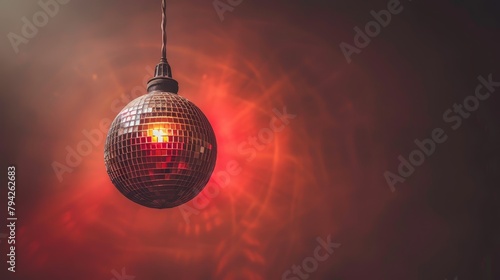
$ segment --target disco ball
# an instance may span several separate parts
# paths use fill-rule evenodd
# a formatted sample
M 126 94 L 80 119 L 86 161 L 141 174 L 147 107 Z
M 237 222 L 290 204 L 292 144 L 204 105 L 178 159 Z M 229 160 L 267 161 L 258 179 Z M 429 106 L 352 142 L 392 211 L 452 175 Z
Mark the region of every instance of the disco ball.
M 205 186 L 210 178 L 216 162 L 217 146 L 214 132 L 208 120 L 201 110 L 188 100 L 174 93 L 161 90 L 155 90 L 153 86 L 146 95 L 137 98 L 129 103 L 117 116 L 111 125 L 106 139 L 104 155 L 107 172 L 112 182 L 121 193 L 131 200 L 141 205 L 152 208 L 170 208 L 186 203 L 197 195 Z

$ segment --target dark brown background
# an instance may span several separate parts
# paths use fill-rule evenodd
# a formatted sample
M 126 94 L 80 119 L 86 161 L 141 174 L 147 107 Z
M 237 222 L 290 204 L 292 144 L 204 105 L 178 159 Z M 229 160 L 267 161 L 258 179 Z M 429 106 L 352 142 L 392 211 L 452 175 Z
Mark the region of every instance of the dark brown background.
M 216 172 L 232 159 L 242 163 L 242 172 L 187 224 L 178 208 L 162 211 L 147 209 L 127 201 L 110 183 L 103 164 L 103 140 L 60 182 L 51 167 L 54 161 L 64 163 L 67 145 L 74 148 L 85 138 L 81 131 L 97 129 L 102 118 L 114 119 L 111 103 L 143 83 L 147 67 L 154 67 L 159 58 L 160 36 L 160 1 L 71 1 L 15 55 L 6 35 L 10 32 L 20 33 L 23 15 L 30 18 L 40 8 L 36 1 L 5 0 L 0 3 L 1 105 L 1 169 L 15 163 L 17 170 L 17 273 L 6 274 L 6 239 L 1 239 L 1 279 L 113 279 L 112 271 L 124 269 L 137 280 L 154 279 L 280 279 L 283 272 L 312 254 L 318 237 L 332 236 L 333 241 L 342 244 L 329 259 L 321 263 L 310 279 L 469 279 L 500 279 L 498 189 L 500 131 L 498 124 L 499 91 L 491 96 L 456 132 L 441 120 L 443 112 L 474 92 L 478 76 L 491 74 L 499 80 L 499 3 L 492 1 L 401 1 L 405 9 L 348 65 L 338 46 L 343 41 L 352 43 L 355 28 L 371 20 L 370 11 L 385 8 L 388 1 L 272 1 L 246 0 L 220 21 L 210 0 L 169 0 L 169 59 L 181 88 L 180 94 L 195 102 L 207 115 L 215 128 L 220 149 Z M 382 174 L 387 170 L 396 171 L 399 154 L 406 156 L 415 147 L 412 141 L 428 137 L 434 128 L 443 126 L 450 138 L 392 194 Z M 273 108 L 284 108 L 298 116 L 248 163 L 236 147 L 268 125 Z M 6 205 L 6 187 L 1 190 L 2 205 Z M 2 221 L 6 211 L 1 205 Z

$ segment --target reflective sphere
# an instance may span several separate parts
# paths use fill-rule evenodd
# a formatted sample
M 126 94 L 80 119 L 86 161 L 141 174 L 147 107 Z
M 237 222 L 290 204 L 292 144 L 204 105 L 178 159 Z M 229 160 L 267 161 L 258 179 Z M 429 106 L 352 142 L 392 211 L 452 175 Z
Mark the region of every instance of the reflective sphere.
M 215 134 L 208 120 L 201 110 L 188 100 L 176 94 L 157 91 L 153 91 L 132 101 L 120 112 L 112 123 L 106 139 L 104 155 L 106 168 L 112 182 L 121 193 L 134 202 L 150 208 L 171 208 L 185 203 L 193 198 L 205 187 L 215 167 L 217 150 Z

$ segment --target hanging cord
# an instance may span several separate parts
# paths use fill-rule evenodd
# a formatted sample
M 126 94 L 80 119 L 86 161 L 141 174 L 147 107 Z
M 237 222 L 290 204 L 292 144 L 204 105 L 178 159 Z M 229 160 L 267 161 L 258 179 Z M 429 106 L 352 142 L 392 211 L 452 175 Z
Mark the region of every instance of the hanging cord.
M 162 41 L 161 56 L 160 63 L 156 66 L 155 73 L 155 77 L 165 77 L 172 78 L 172 71 L 170 65 L 168 64 L 166 56 L 167 52 L 166 53 L 167 37 L 166 26 L 167 22 L 166 7 L 166 0 L 162 0 L 162 19 L 161 23 L 162 37 Z
M 162 39 L 161 58 L 155 69 L 155 74 L 153 78 L 148 81 L 147 86 L 147 92 L 159 91 L 177 94 L 179 89 L 177 81 L 172 78 L 172 71 L 170 66 L 167 61 L 166 54 L 167 37 L 166 28 L 167 21 L 166 8 L 166 0 L 162 0 L 162 20 L 161 25 L 162 35 Z
M 166 55 L 166 47 L 167 41 L 166 26 L 167 22 L 166 11 L 166 0 L 163 0 L 162 3 L 162 21 L 161 25 L 162 35 L 162 54 L 161 61 L 163 62 L 167 62 Z

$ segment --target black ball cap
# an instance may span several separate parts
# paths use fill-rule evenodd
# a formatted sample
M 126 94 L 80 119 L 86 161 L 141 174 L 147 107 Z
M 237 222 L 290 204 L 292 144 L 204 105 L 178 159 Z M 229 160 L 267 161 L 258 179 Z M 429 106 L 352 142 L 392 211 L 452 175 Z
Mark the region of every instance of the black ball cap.
M 149 93 L 155 91 L 159 91 L 173 93 L 177 94 L 179 89 L 178 82 L 175 80 L 171 78 L 165 77 L 155 77 L 151 79 L 150 79 L 147 84 L 147 92 Z
M 179 89 L 178 82 L 172 78 L 172 72 L 171 68 L 166 59 L 162 58 L 158 64 L 155 69 L 155 76 L 147 82 L 147 92 L 149 93 L 155 91 L 159 91 L 172 93 L 177 94 Z

